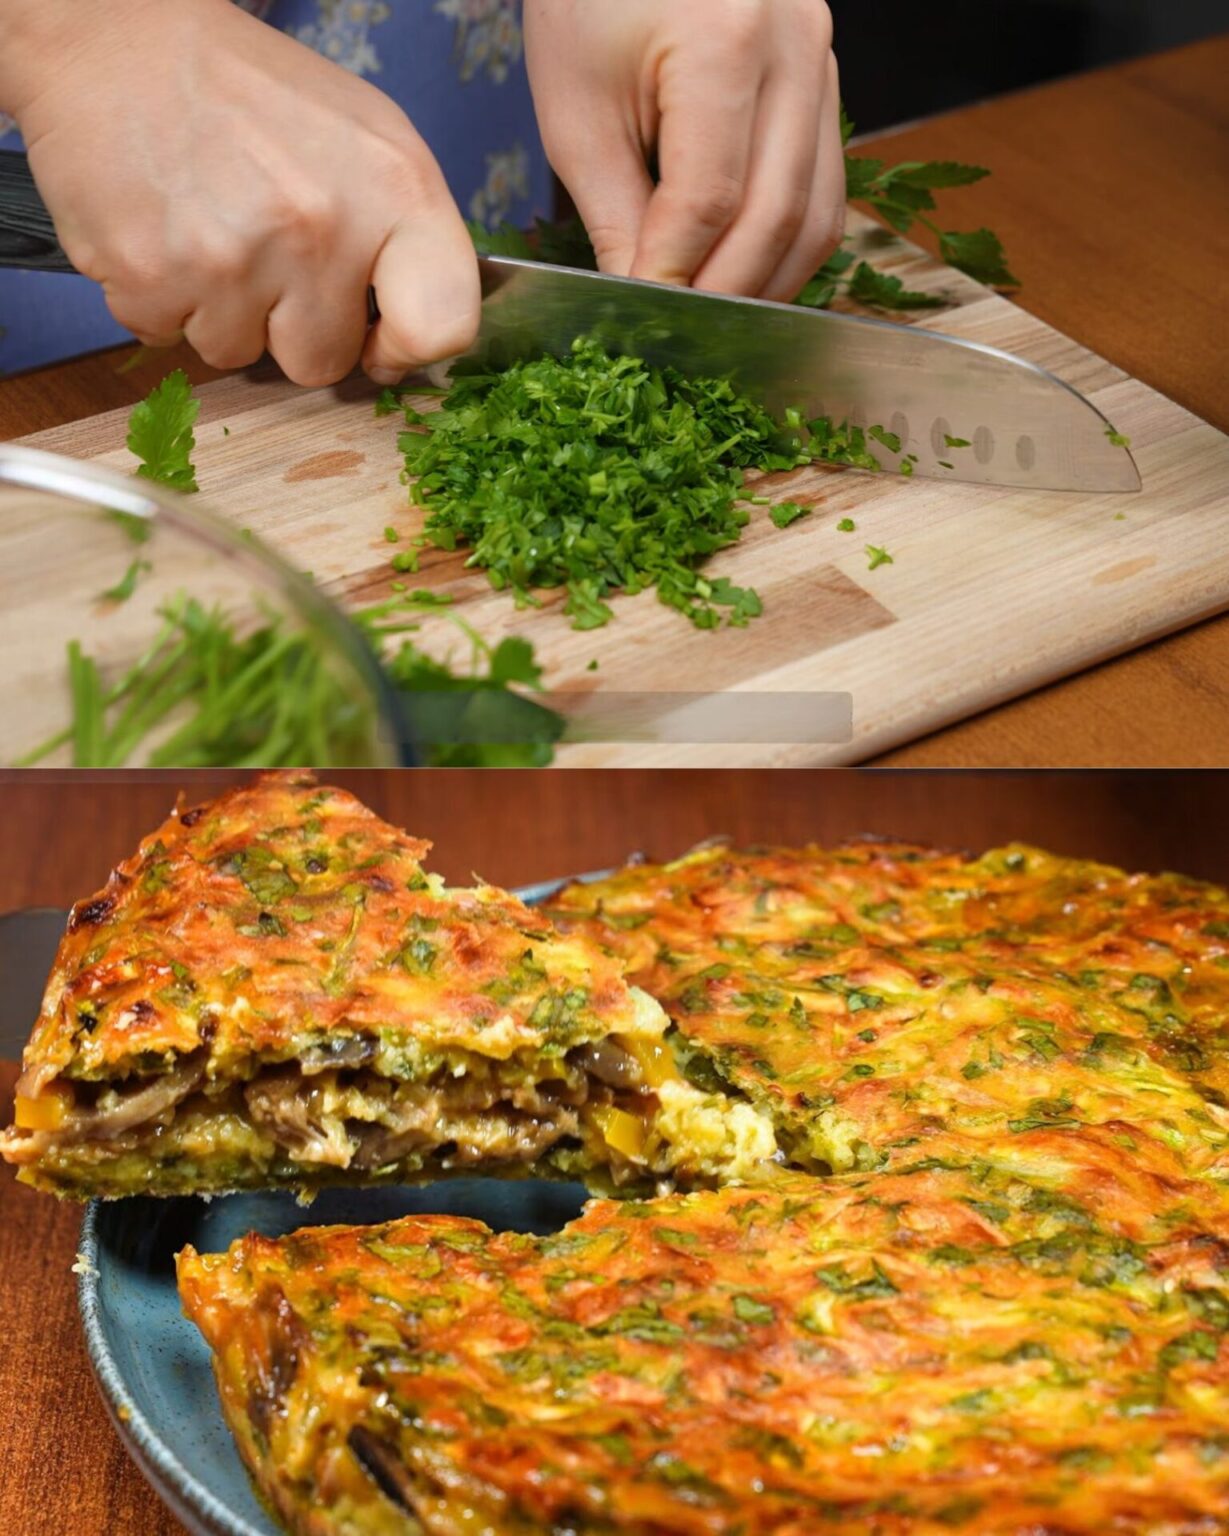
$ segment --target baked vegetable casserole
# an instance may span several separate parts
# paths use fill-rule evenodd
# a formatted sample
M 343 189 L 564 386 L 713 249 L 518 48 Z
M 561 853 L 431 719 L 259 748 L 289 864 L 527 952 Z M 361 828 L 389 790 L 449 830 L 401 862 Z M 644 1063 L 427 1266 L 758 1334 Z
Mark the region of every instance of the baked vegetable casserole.
M 1225 1536 L 1229 1525 L 1229 895 L 1178 875 L 1138 876 L 1016 845 L 973 858 L 887 841 L 790 850 L 712 848 L 565 888 L 541 911 L 489 888 L 450 892 L 420 867 L 427 846 L 388 828 L 342 793 L 279 776 L 172 819 L 72 920 L 29 1053 L 5 1153 L 31 1182 L 76 1195 L 435 1177 L 454 1167 L 577 1177 L 605 1193 L 559 1233 L 534 1238 L 443 1215 L 240 1239 L 227 1253 L 178 1256 L 182 1303 L 212 1349 L 222 1407 L 257 1486 L 285 1526 L 304 1536 L 475 1536 L 479 1533 L 926 1536 L 961 1530 L 984 1536 Z

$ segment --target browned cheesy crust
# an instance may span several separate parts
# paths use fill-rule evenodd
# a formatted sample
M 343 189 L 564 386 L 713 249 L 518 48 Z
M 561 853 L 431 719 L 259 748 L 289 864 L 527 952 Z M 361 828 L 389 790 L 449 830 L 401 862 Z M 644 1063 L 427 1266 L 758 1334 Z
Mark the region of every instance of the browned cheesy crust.
M 550 905 L 550 916 L 568 931 L 590 936 L 627 962 L 629 978 L 661 1000 L 672 1018 L 674 1048 L 695 1081 L 742 1095 L 773 1117 L 782 1143 L 795 1162 L 820 1169 L 873 1168 L 953 1134 L 974 1144 L 979 1155 L 1027 1168 L 1040 1132 L 1123 1146 L 1143 1160 L 1175 1154 L 1184 1167 L 1220 1185 L 1229 1178 L 1229 896 L 1215 887 L 1175 875 L 1145 876 L 1013 845 L 975 858 L 897 843 L 866 841 L 831 850 L 704 848 L 670 864 L 635 864 L 602 881 L 569 886 Z
M 716 1191 L 589 1207 L 581 1219 L 549 1239 L 492 1234 L 476 1223 L 441 1217 L 240 1241 L 225 1255 L 180 1257 L 181 1295 L 212 1349 L 223 1408 L 254 1478 L 288 1527 L 302 1536 L 474 1536 L 474 1532 L 889 1536 L 1226 1536 L 1229 1531 L 1229 896 L 1180 876 L 1141 877 L 1016 846 L 973 857 L 872 841 L 837 849 L 700 850 L 669 865 L 640 865 L 560 893 L 549 909 L 560 928 L 596 941 L 667 1007 L 673 1056 L 701 1092 L 724 1094 L 770 1119 L 793 1168 Z
M 490 885 L 451 891 L 421 866 L 429 845 L 386 824 L 348 794 L 302 776 L 270 774 L 194 810 L 177 809 L 96 895 L 75 905 L 24 1061 L 13 1128 L 0 1137 L 0 1152 L 27 1181 L 66 1195 L 103 1196 L 415 1178 L 454 1168 L 551 1171 L 636 1180 L 683 1170 L 699 1180 L 728 1174 L 776 1152 L 769 1122 L 723 1096 L 700 1094 L 680 1077 L 661 1041 L 666 1019 L 656 1002 L 624 981 L 621 963 L 581 936 L 560 936 L 544 916 Z
M 891 1171 L 817 1178 L 785 1173 L 773 1184 L 638 1202 L 598 1202 L 553 1238 L 493 1235 L 476 1222 L 441 1216 L 405 1219 L 382 1227 L 305 1230 L 277 1241 L 251 1235 L 220 1256 L 179 1256 L 184 1306 L 211 1345 L 223 1408 L 261 1492 L 297 1536 L 471 1536 L 477 1532 L 692 1533 L 696 1536 L 935 1536 L 958 1529 L 984 1536 L 1214 1536 L 1229 1528 L 1229 1243 L 1213 1235 L 1182 1179 L 1136 1187 L 1129 1154 L 1116 1151 L 1120 1185 L 1105 1208 L 1080 1174 L 1026 1180 L 977 1161 L 963 1168 L 922 1158 Z

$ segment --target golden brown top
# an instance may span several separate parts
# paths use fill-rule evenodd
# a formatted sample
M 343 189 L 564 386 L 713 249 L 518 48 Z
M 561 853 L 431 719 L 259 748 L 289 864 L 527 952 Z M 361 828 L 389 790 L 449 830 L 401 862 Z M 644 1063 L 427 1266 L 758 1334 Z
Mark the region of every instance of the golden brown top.
M 220 1390 L 242 1448 L 285 1519 L 306 1531 L 308 1507 L 329 1503 L 370 1536 L 404 1530 L 408 1511 L 431 1533 L 550 1530 L 870 1536 L 1140 1532 L 1161 1536 L 1229 1530 L 1229 1246 L 1192 1219 L 1158 1223 L 1131 1191 L 1130 1158 L 1112 1153 L 1124 1176 L 1109 1208 L 1070 1179 L 1025 1180 L 984 1165 L 946 1166 L 924 1158 L 895 1172 L 817 1179 L 786 1173 L 775 1184 L 634 1203 L 597 1202 L 555 1237 L 495 1236 L 475 1222 L 440 1216 L 239 1241 L 225 1256 L 180 1256 L 184 1307 L 215 1350 Z
M 256 1063 L 331 1057 L 357 1036 L 368 1044 L 374 1070 L 405 1079 L 430 1071 L 447 1051 L 467 1051 L 503 1061 L 520 1050 L 551 1054 L 613 1030 L 644 1033 L 658 1012 L 630 993 L 617 963 L 580 938 L 561 938 L 546 918 L 494 887 L 449 891 L 420 864 L 430 845 L 387 824 L 347 793 L 298 774 L 270 774 L 194 809 L 179 808 L 112 875 L 103 890 L 74 906 L 26 1055 L 21 1094 L 32 1098 L 55 1077 L 109 1080 L 167 1072 L 183 1057 L 206 1052 L 209 1077 L 249 1073 Z
M 972 858 L 908 845 L 866 841 L 831 850 L 705 848 L 669 864 L 631 866 L 602 881 L 571 885 L 549 904 L 550 915 L 567 930 L 595 938 L 628 962 L 629 977 L 664 1003 L 697 1076 L 719 1079 L 772 1110 L 795 1154 L 838 1168 L 874 1167 L 944 1132 L 970 1138 L 982 1155 L 1026 1161 L 1034 1133 L 1056 1129 L 1077 1136 L 1090 1128 L 1128 1148 L 1175 1152 L 1188 1168 L 1220 1181 L 1229 1178 L 1229 898 L 1223 890 L 1174 875 L 1142 876 L 1017 845 Z

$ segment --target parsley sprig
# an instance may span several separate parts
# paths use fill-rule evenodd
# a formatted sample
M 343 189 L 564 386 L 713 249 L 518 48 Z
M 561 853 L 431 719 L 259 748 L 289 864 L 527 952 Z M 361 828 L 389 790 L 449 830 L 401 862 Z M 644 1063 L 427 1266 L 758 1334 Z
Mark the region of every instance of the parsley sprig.
M 176 369 L 134 407 L 129 417 L 127 447 L 141 462 L 135 474 L 185 493 L 197 492 L 198 488 L 191 456 L 195 446 L 194 428 L 201 402 L 193 395 L 191 383 L 182 369 Z

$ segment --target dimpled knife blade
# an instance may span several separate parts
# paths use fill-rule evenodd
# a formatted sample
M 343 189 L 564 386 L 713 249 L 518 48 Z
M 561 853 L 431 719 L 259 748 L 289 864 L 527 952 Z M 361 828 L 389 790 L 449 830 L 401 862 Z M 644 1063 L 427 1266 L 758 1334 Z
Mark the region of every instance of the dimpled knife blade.
M 903 455 L 916 455 L 915 475 L 1031 489 L 1109 492 L 1138 491 L 1141 481 L 1129 450 L 1110 441 L 1111 424 L 1084 396 L 1045 370 L 997 349 L 920 328 L 763 301 L 738 299 L 504 257 L 481 259 L 484 298 L 481 333 L 465 360 L 494 368 L 543 353 L 563 355 L 577 336 L 593 335 L 613 353 L 641 356 L 655 366 L 672 365 L 691 376 L 721 376 L 777 414 L 796 406 L 805 417 L 882 427 L 902 440 L 899 454 L 868 441 L 884 468 L 897 469 Z M 947 439 L 966 440 L 969 447 L 952 447 Z

